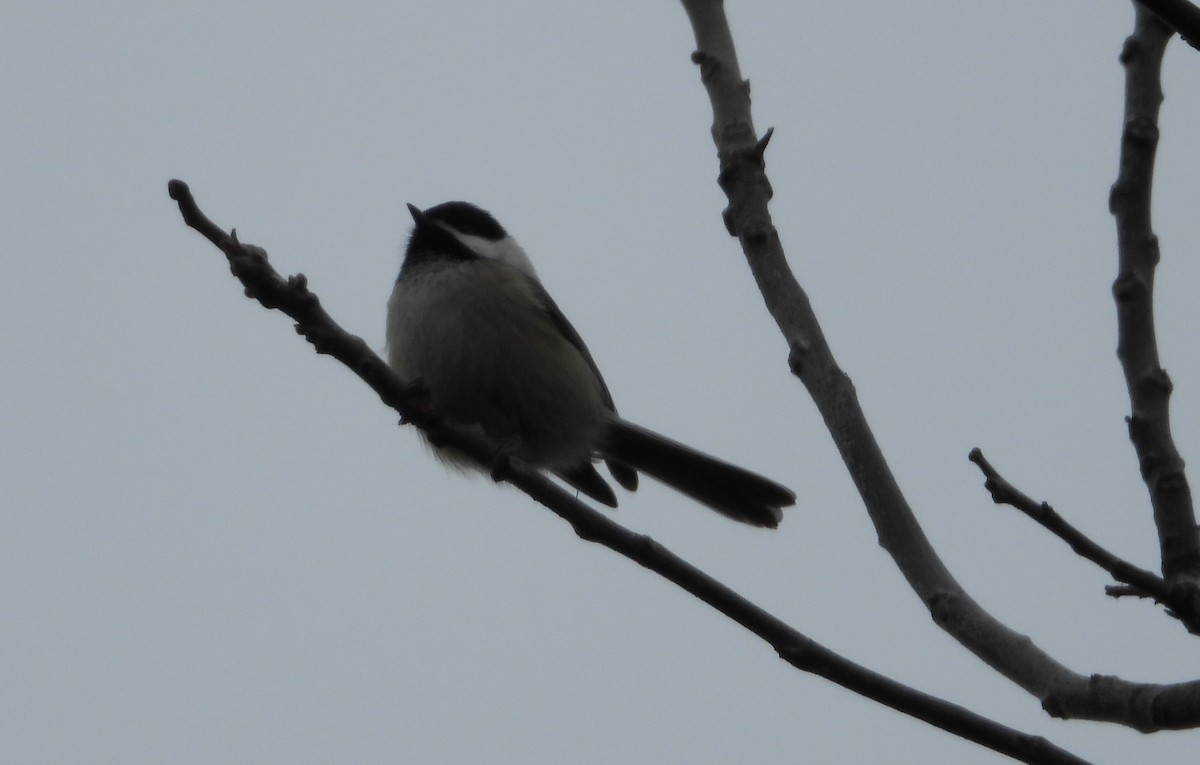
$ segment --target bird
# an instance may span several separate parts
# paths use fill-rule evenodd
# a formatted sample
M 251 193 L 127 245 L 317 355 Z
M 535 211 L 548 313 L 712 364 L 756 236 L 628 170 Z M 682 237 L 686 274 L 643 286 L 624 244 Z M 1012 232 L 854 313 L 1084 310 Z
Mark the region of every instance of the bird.
M 795 493 L 778 483 L 621 418 L 596 362 L 582 339 L 544 287 L 525 251 L 490 213 L 466 201 L 449 201 L 423 210 L 409 203 L 413 226 L 387 308 L 386 353 L 389 366 L 404 383 L 419 386 L 429 411 L 482 435 L 501 454 L 517 458 L 532 468 L 552 473 L 579 492 L 609 507 L 617 507 L 616 493 L 594 465 L 603 459 L 613 479 L 628 492 L 636 490 L 640 471 L 729 518 L 752 526 L 775 528 L 782 519 L 782 508 L 795 504 Z M 436 456 L 451 467 L 489 469 L 450 446 L 430 444 Z

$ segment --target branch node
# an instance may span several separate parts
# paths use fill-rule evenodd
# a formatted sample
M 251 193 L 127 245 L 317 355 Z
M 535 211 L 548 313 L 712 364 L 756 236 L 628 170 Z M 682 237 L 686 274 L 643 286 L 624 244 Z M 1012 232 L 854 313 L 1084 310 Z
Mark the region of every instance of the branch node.
M 793 666 L 801 668 L 813 667 L 815 658 L 814 653 L 806 643 L 795 641 L 788 641 L 775 647 L 780 658 Z
M 1148 372 L 1142 380 L 1142 384 L 1147 392 L 1153 391 L 1169 396 L 1173 391 L 1173 384 L 1168 374 L 1165 369 L 1160 366 Z
M 1113 284 L 1112 291 L 1115 299 L 1120 302 L 1125 303 L 1137 298 L 1144 298 L 1146 291 L 1145 282 L 1135 273 L 1131 270 L 1123 270 Z
M 802 340 L 797 340 L 790 344 L 788 359 L 788 365 L 791 373 L 797 377 L 803 377 L 805 370 L 805 363 L 810 351 L 809 345 Z
M 1182 470 L 1169 470 L 1163 472 L 1158 478 L 1156 482 L 1156 489 L 1161 492 L 1166 493 L 1176 493 L 1187 490 L 1188 486 L 1186 476 Z
M 719 59 L 705 51 L 701 50 L 696 50 L 691 55 L 691 61 L 700 67 L 701 82 L 707 84 L 711 83 L 717 76 L 721 68 L 721 63 Z
M 1123 65 L 1128 65 L 1141 53 L 1142 47 L 1140 41 L 1133 36 L 1126 37 L 1118 58 L 1119 62 Z
M 769 240 L 772 228 L 768 226 L 756 225 L 748 225 L 742 231 L 742 236 L 747 242 L 753 246 L 760 246 Z
M 1140 147 L 1149 147 L 1157 144 L 1159 137 L 1159 129 L 1154 119 L 1144 116 L 1139 116 L 1127 121 L 1123 133 L 1124 140 Z
M 323 355 L 333 355 L 335 346 L 334 337 L 331 333 L 324 331 L 322 327 L 300 323 L 295 323 L 295 331 L 306 339 L 314 348 L 317 353 Z
M 717 180 L 719 187 L 730 196 L 742 172 L 742 168 L 737 161 L 724 161 L 718 175 Z
M 729 235 L 736 238 L 738 235 L 734 220 L 734 210 L 732 205 L 728 205 L 722 212 L 722 221 Z
M 962 615 L 959 606 L 961 599 L 956 594 L 949 591 L 933 592 L 926 600 L 926 606 L 935 624 L 944 629 L 953 632 L 948 626 L 961 620 Z
M 308 289 L 306 276 L 302 273 L 287 276 L 287 284 L 289 288 L 297 292 L 298 298 L 301 294 L 314 297 Z

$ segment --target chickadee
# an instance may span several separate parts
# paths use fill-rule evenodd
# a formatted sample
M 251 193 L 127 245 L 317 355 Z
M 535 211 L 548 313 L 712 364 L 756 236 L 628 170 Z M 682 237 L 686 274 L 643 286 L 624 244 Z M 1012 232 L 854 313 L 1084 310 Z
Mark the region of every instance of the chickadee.
M 776 528 L 784 507 L 795 504 L 795 493 L 778 483 L 700 452 L 622 419 L 587 347 L 540 282 L 526 253 L 489 213 L 467 202 L 451 201 L 422 211 L 410 204 L 414 226 L 388 308 L 386 334 L 389 365 L 404 382 L 421 381 L 432 410 L 461 425 L 476 428 L 500 450 L 533 467 L 550 471 L 579 491 L 608 506 L 617 506 L 616 495 L 592 462 L 603 458 L 613 478 L 627 490 L 635 490 L 640 470 L 736 521 Z M 446 448 L 434 448 L 441 460 L 460 467 L 482 467 L 462 453 Z

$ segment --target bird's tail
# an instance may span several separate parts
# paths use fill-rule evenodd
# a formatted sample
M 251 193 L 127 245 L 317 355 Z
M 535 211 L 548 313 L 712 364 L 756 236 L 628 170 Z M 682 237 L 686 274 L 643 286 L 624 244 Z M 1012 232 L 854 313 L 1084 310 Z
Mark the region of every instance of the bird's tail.
M 641 471 L 704 504 L 731 519 L 757 526 L 775 528 L 782 519 L 782 508 L 796 503 L 795 493 L 785 487 L 762 476 L 718 459 L 634 424 L 618 418 L 612 422 L 606 434 L 602 451 L 604 457 Z

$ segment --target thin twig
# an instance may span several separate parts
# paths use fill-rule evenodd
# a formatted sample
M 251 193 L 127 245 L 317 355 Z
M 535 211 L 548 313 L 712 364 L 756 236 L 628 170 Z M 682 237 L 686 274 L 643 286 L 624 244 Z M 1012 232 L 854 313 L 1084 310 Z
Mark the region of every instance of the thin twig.
M 1129 587 L 1105 589 L 1113 597 L 1135 594 L 1152 599 L 1167 606 L 1169 613 L 1184 622 L 1188 630 L 1194 634 L 1200 634 L 1200 624 L 1189 611 L 1189 601 L 1175 602 L 1180 600 L 1163 579 L 1152 572 L 1139 568 L 1108 551 L 1068 522 L 1046 502 L 1038 502 L 1019 490 L 999 473 L 984 456 L 980 448 L 973 448 L 968 458 L 977 465 L 985 477 L 985 487 L 995 503 L 1009 505 L 1019 510 L 1068 544 L 1074 552 L 1104 569 L 1115 579 Z

